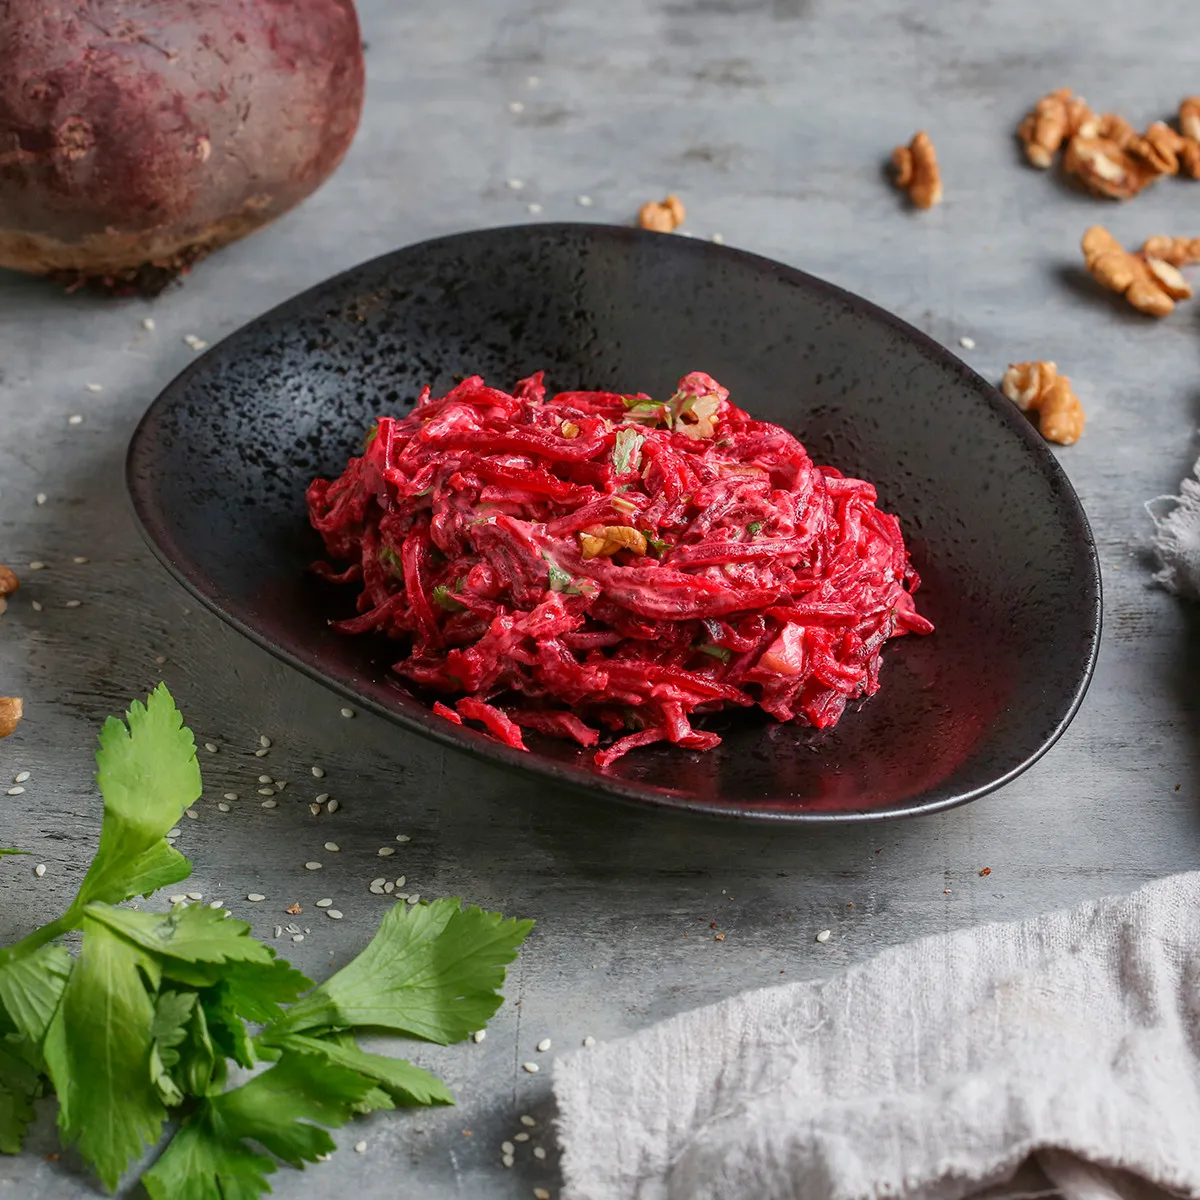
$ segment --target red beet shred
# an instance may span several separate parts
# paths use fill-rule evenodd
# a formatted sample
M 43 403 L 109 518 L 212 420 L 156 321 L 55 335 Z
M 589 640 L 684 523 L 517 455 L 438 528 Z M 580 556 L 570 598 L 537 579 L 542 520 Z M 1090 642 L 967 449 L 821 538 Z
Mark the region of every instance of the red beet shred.
M 848 703 L 878 691 L 881 647 L 890 637 L 933 630 L 911 600 L 918 585 L 896 518 L 878 509 L 873 486 L 812 463 L 800 442 L 781 427 L 750 418 L 708 374 L 692 372 L 668 401 L 603 392 L 564 392 L 546 400 L 541 372 L 518 383 L 511 395 L 469 377 L 440 399 L 425 389 L 411 415 L 379 418 L 363 451 L 335 481 L 316 479 L 306 492 L 310 517 L 334 559 L 352 562 L 344 571 L 322 562 L 314 568 L 332 581 L 361 583 L 357 617 L 334 624 L 345 633 L 381 632 L 409 644 L 394 670 L 416 684 L 459 700 L 433 707 L 448 720 L 470 720 L 507 745 L 524 750 L 522 728 L 592 746 L 612 741 L 594 757 L 603 768 L 635 747 L 666 740 L 699 751 L 719 745 L 717 734 L 692 727 L 691 718 L 731 705 L 758 706 L 776 718 L 824 728 L 836 723 Z

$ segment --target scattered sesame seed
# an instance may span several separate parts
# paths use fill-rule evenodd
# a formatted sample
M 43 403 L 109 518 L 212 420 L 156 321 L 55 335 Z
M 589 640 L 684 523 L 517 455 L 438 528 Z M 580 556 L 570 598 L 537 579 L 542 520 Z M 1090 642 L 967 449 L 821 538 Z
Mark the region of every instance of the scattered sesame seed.
M 31 602 L 31 606 L 35 612 L 39 612 L 43 611 L 43 605 L 39 601 L 35 600 Z
M 39 571 L 45 568 L 46 564 L 42 561 L 33 561 L 29 563 L 29 569 L 32 571 Z
M 382 876 L 371 881 L 371 886 L 377 886 L 382 887 L 386 881 Z
M 222 812 L 227 813 L 231 811 L 230 805 L 223 801 L 217 803 L 218 811 Z
M 266 897 L 262 894 L 258 893 L 249 893 L 246 898 L 250 902 L 256 903 L 265 900 Z
M 534 74 L 526 77 L 526 85 L 532 88 L 535 87 L 540 83 L 540 78 Z
M 406 882 L 406 876 L 402 875 L 396 879 L 395 884 L 396 888 L 400 888 L 404 886 Z
M 99 393 L 103 391 L 103 385 L 97 382 L 89 382 L 85 385 L 87 391 L 93 393 Z
M 522 1064 L 523 1069 L 528 1073 L 533 1074 L 539 1072 L 540 1068 L 538 1064 L 533 1062 L 527 1062 Z
M 395 898 L 398 900 L 408 900 L 409 893 L 405 892 L 395 891 Z M 389 885 L 394 886 L 395 885 Z
M 333 902 L 331 898 L 324 898 L 315 902 L 316 907 L 321 908 L 327 908 L 331 906 Z
M 206 348 L 208 344 L 206 341 L 193 334 L 188 334 L 183 337 L 184 343 L 190 348 L 197 352 Z
M 522 1115 L 520 1118 L 520 1123 L 528 1128 L 536 1127 L 537 1123 L 533 1117 L 529 1115 Z
M 23 770 L 14 775 L 14 783 L 19 784 L 26 782 L 30 778 L 31 774 L 28 770 Z
M 321 810 L 321 806 L 316 803 L 310 803 L 309 807 L 312 815 L 316 816 L 320 814 Z
M 527 1143 L 530 1139 L 530 1133 L 523 1131 L 514 1135 L 513 1140 L 518 1143 Z
M 336 853 L 340 851 L 340 845 L 329 840 L 328 842 L 324 843 L 324 847 L 327 851 Z
M 515 1150 L 513 1143 L 509 1141 L 505 1141 L 501 1143 L 502 1153 L 512 1155 Z
M 593 205 L 593 200 L 590 196 L 584 195 L 579 195 L 577 198 L 577 204 L 584 207 L 589 207 Z
M 583 1047 L 589 1048 L 596 1045 L 596 1040 L 593 1036 L 589 1035 L 583 1039 Z
M 369 891 L 373 894 L 381 895 L 385 894 L 384 891 L 383 885 L 377 885 L 373 884 L 369 886 Z
M 205 750 L 210 753 L 214 753 L 218 752 L 218 746 L 214 743 L 208 742 L 204 744 Z
M 383 893 L 391 895 L 395 890 L 395 885 L 390 882 L 385 882 L 382 887 Z
M 317 861 L 309 861 L 304 864 L 307 870 L 313 871 L 322 869 L 322 864 Z
M 414 905 L 418 903 L 420 899 L 420 893 L 412 893 L 406 897 L 408 905 Z
M 296 934 L 292 935 L 292 939 L 293 943 L 299 943 L 304 941 L 304 936 L 301 932 Z
M 268 799 L 261 802 L 261 807 L 265 809 L 272 809 L 276 808 L 278 802 L 274 799 Z
M 976 348 L 976 343 L 974 339 L 969 336 L 964 335 L 959 338 L 959 344 L 964 348 L 969 350 Z
M 335 798 L 328 801 L 326 805 L 326 811 L 330 814 L 336 813 L 340 807 L 340 802 Z
M 254 755 L 260 758 L 265 757 L 269 753 L 268 749 L 264 748 L 259 748 L 254 751 Z
M 511 1168 L 514 1164 L 515 1160 L 513 1155 L 502 1155 L 501 1160 L 502 1165 L 506 1168 Z
M 148 331 L 154 331 L 156 324 L 153 318 L 149 317 L 144 317 L 141 322 L 143 328 Z
M 77 565 L 89 564 L 90 559 L 85 556 L 74 556 L 72 562 Z
M 329 800 L 329 793 L 321 793 L 316 796 L 316 803 L 320 804 L 324 803 Z
M 278 939 L 282 933 L 282 927 L 279 925 L 275 925 L 274 930 L 274 937 Z
M 169 897 L 169 902 L 172 904 L 180 904 L 186 902 L 187 898 L 186 894 L 178 894 Z
M 816 941 L 820 943 L 825 943 L 829 941 L 831 937 L 831 930 L 825 928 L 816 934 Z
M 197 809 L 189 808 L 185 810 L 185 815 L 188 819 L 197 820 L 199 816 Z
M 311 768 L 311 772 L 314 777 L 319 779 L 325 777 L 325 772 L 323 768 L 317 765 L 313 765 Z
M 348 707 L 343 707 L 340 711 L 342 717 L 348 719 L 353 718 L 355 714 L 353 709 Z
M 258 782 L 261 784 L 270 784 L 272 781 L 272 776 L 265 774 L 261 774 L 258 778 Z
M 546 1150 L 541 1146 L 533 1148 L 533 1153 L 534 1157 L 540 1160 L 544 1160 L 546 1157 Z M 549 1193 L 544 1191 L 544 1189 L 538 1189 L 534 1192 L 536 1196 L 537 1191 L 543 1191 L 545 1196 L 548 1197 Z
M 68 425 L 75 426 L 82 424 L 84 417 L 80 414 L 73 414 L 68 417 Z
M 333 920 L 339 920 L 343 918 L 343 912 L 337 909 L 331 908 L 326 910 L 326 915 Z
M 378 849 L 377 854 L 381 857 L 387 857 L 393 855 L 395 852 L 394 848 L 389 846 L 383 846 Z
M 545 1038 L 537 1043 L 536 1049 L 540 1052 L 548 1051 L 551 1047 L 551 1038 Z
M 486 1029 L 475 1031 L 472 1036 L 473 1040 L 476 1044 L 482 1043 L 486 1037 Z
M 232 801 L 236 801 L 239 797 L 238 793 L 234 792 L 227 792 L 222 795 L 224 799 Z
M 395 840 L 399 843 L 407 843 L 411 841 L 411 836 L 404 834 L 397 834 Z
M 525 185 L 523 180 L 515 178 L 511 178 L 506 181 L 506 185 L 510 190 L 519 191 L 523 189 Z
M 257 788 L 258 794 L 266 796 L 271 796 L 275 795 L 275 790 L 271 787 L 262 787 L 258 789 Z
M 260 735 L 259 742 L 261 747 L 265 749 L 271 748 L 272 742 L 268 736 L 264 735 Z
M 721 245 L 724 244 L 724 238 L 722 234 L 718 233 L 713 233 L 711 236 L 711 241 L 715 244 Z
M 37 864 L 34 869 L 35 878 L 41 878 L 45 875 L 46 867 L 44 864 Z
M 539 203 L 534 202 L 527 205 L 527 211 L 532 214 L 540 214 L 543 210 L 543 206 Z
M 180 827 L 177 826 L 168 831 L 168 832 L 165 836 L 172 838 L 176 838 L 180 836 L 182 831 Z
M 518 114 L 524 111 L 524 104 L 519 101 L 513 101 L 508 104 L 509 111 L 515 114 Z
M 26 790 L 23 786 L 17 785 L 9 788 L 7 791 L 7 795 L 12 796 L 17 796 L 25 793 Z
M 364 1140 L 356 1143 L 354 1147 L 354 1150 L 359 1153 L 365 1152 L 367 1148 L 367 1142 Z
M 165 664 L 167 660 L 165 655 L 157 655 L 155 658 L 156 665 L 161 665 Z
M 203 893 L 197 891 L 186 893 L 186 898 L 195 901 L 201 901 L 203 898 Z
M 223 901 L 218 899 L 213 901 L 209 903 L 208 907 L 214 910 L 223 908 Z
M 65 602 L 65 607 L 72 609 L 80 607 L 82 602 L 76 598 Z
M 47 498 L 46 494 L 38 492 L 35 498 L 35 503 L 39 506 L 45 505 Z

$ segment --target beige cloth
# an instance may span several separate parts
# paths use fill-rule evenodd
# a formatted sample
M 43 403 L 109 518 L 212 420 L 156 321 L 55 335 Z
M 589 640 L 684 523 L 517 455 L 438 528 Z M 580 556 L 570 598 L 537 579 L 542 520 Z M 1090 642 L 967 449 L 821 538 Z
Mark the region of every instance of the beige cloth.
M 1022 923 L 989 925 L 896 947 L 833 978 L 754 991 L 559 1060 L 554 1073 L 568 1200 L 956 1200 L 963 1197 L 1063 1194 L 1073 1200 L 1140 1200 L 1172 1194 L 1200 1198 L 1200 872 L 1156 882 L 1125 898 L 1103 900 Z

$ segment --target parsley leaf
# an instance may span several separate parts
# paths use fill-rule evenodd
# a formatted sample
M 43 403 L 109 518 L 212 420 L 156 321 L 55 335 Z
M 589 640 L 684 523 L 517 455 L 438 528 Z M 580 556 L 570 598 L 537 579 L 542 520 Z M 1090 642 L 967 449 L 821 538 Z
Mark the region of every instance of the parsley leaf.
M 44 1052 L 48 1070 L 58 1095 L 60 1135 L 65 1145 L 76 1144 L 108 1189 L 113 1191 L 129 1162 L 159 1138 L 166 1112 L 148 1071 L 155 1009 L 146 985 L 158 986 L 158 970 L 148 955 L 93 918 L 84 915 L 82 949 L 45 1037 Z
M 0 1039 L 0 1154 L 19 1154 L 26 1127 L 35 1117 L 32 1101 L 40 1090 L 41 1073 L 29 1059 L 35 1052 L 29 1044 L 11 1035 Z
M 30 954 L 0 965 L 0 1011 L 6 1012 L 16 1029 L 35 1046 L 40 1045 L 61 998 L 73 965 L 71 957 L 61 945 L 47 944 Z
M 222 912 L 203 906 L 177 906 L 165 915 L 100 905 L 89 905 L 86 914 L 152 954 L 190 962 L 219 964 L 236 961 L 269 964 L 274 956 L 269 947 L 249 937 L 251 927 L 247 922 L 225 917 Z
M 464 611 L 465 606 L 456 599 L 449 587 L 443 584 L 435 586 L 432 591 L 432 597 L 434 604 L 448 612 L 457 612 Z
M 751 536 L 755 536 L 763 529 L 764 522 L 760 521 L 756 521 L 746 525 L 746 530 Z
M 274 1042 L 280 1034 L 349 1027 L 373 1027 L 407 1034 L 445 1045 L 483 1027 L 503 1001 L 497 990 L 503 984 L 506 965 L 514 959 L 533 922 L 505 918 L 473 906 L 463 910 L 459 899 L 442 899 L 426 906 L 396 905 L 386 914 L 374 939 L 360 955 L 290 1009 L 281 1023 L 264 1031 L 261 1039 Z
M 717 659 L 724 663 L 728 663 L 732 657 L 732 652 L 727 648 L 715 645 L 698 645 L 693 648 L 698 652 L 703 653 Z
M 167 990 L 158 995 L 151 1030 L 152 1044 L 150 1058 L 150 1072 L 151 1080 L 165 1105 L 174 1107 L 183 1104 L 184 1095 L 172 1076 L 171 1071 L 180 1061 L 179 1045 L 187 1039 L 187 1025 L 194 1009 L 197 997 L 195 992 L 178 992 Z
M 641 449 L 645 439 L 642 434 L 633 429 L 623 428 L 617 432 L 612 453 L 612 464 L 617 475 L 622 475 L 638 469 L 641 462 Z
M 22 855 L 28 855 L 29 852 L 13 848 L 0 848 L 0 857 Z
M 165 842 L 164 835 L 178 822 L 184 810 L 202 793 L 193 735 L 185 726 L 166 685 L 160 684 L 150 695 L 145 705 L 135 701 L 127 713 L 128 729 L 118 718 L 109 717 L 100 733 L 96 776 L 105 804 L 99 848 L 80 889 L 77 907 L 96 900 L 114 903 L 185 879 L 190 870 L 187 860 Z

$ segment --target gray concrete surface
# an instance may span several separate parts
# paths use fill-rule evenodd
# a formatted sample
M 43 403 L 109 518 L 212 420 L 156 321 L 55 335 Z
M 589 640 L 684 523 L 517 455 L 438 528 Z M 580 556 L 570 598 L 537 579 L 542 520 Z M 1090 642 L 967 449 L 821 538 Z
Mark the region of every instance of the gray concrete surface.
M 1078 237 L 1097 220 L 1131 243 L 1156 232 L 1198 234 L 1199 184 L 1168 180 L 1127 206 L 1088 199 L 1021 165 L 1011 132 L 1027 105 L 1063 83 L 1144 125 L 1199 89 L 1186 0 L 1131 6 L 1112 0 L 964 0 L 950 6 L 898 0 L 608 0 L 603 4 L 542 0 L 363 0 L 370 91 L 362 131 L 339 175 L 298 212 L 199 267 L 183 286 L 152 302 L 106 303 L 0 275 L 0 557 L 25 581 L 0 624 L 0 692 L 25 695 L 28 715 L 16 736 L 0 744 L 0 782 L 29 769 L 26 794 L 0 798 L 0 841 L 27 847 L 48 870 L 36 880 L 24 859 L 0 869 L 0 941 L 13 938 L 65 902 L 93 848 L 100 808 L 90 779 L 92 738 L 101 718 L 165 677 L 199 736 L 222 747 L 204 760 L 206 797 L 180 839 L 206 897 L 224 897 L 266 937 L 295 900 L 311 933 L 288 955 L 318 978 L 364 945 L 386 902 L 368 893 L 379 845 L 412 835 L 390 866 L 424 896 L 456 895 L 538 920 L 484 1044 L 415 1049 L 413 1057 L 444 1075 L 461 1100 L 456 1110 L 381 1115 L 341 1134 L 342 1153 L 302 1175 L 284 1168 L 274 1182 L 279 1197 L 524 1197 L 562 1185 L 548 1135 L 550 1059 L 591 1035 L 607 1039 L 739 989 L 833 972 L 890 944 L 979 921 L 1021 917 L 1198 865 L 1197 678 L 1200 628 L 1195 611 L 1148 585 L 1144 500 L 1174 490 L 1196 453 L 1200 304 L 1155 324 L 1096 291 L 1079 271 Z M 272 660 L 195 606 L 151 558 L 132 523 L 120 466 L 138 415 L 193 354 L 183 336 L 215 340 L 281 299 L 374 253 L 446 231 L 548 217 L 622 222 L 670 188 L 687 201 L 690 231 L 785 260 L 862 293 L 931 333 L 993 379 L 1011 359 L 1054 358 L 1074 379 L 1090 416 L 1084 440 L 1059 454 L 1095 525 L 1105 574 L 1107 621 L 1097 678 L 1074 726 L 1044 761 L 1001 792 L 963 809 L 898 825 L 810 832 L 679 821 L 554 794 L 489 771 L 371 718 L 341 719 L 338 698 Z M 946 204 L 927 214 L 909 212 L 882 178 L 881 161 L 919 126 L 932 132 L 944 167 Z M 26 1156 L 0 1161 L 0 1198 L 94 1195 L 71 1162 L 45 1163 L 53 1126 L 44 1120 Z M 534 1114 L 546 1162 L 521 1146 L 513 1169 L 501 1168 L 499 1143 Z M 262 768 L 292 783 L 276 811 L 259 808 L 252 781 Z M 310 817 L 308 801 L 319 790 L 341 799 L 336 816 Z M 333 924 L 311 905 L 332 896 L 348 919 Z M 266 763 L 251 756 L 261 732 L 275 741 Z M 226 789 L 246 796 L 224 815 L 214 803 Z

